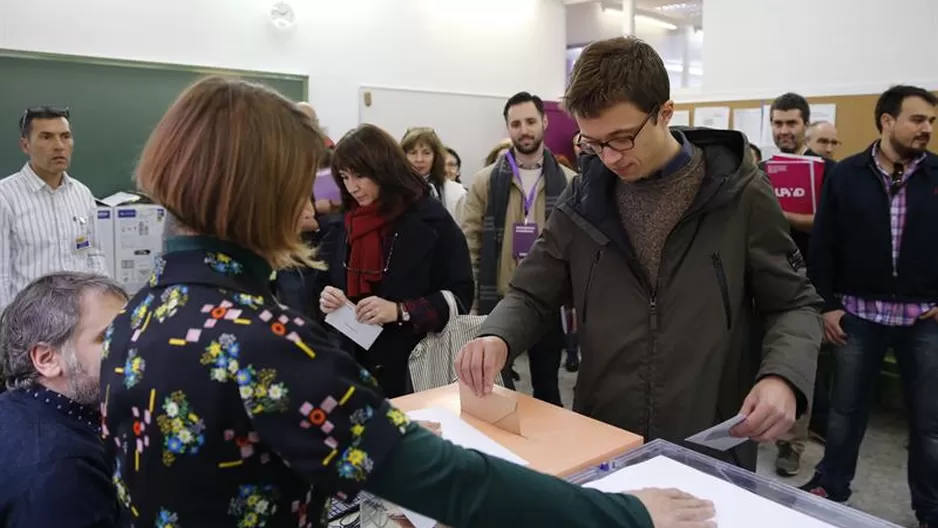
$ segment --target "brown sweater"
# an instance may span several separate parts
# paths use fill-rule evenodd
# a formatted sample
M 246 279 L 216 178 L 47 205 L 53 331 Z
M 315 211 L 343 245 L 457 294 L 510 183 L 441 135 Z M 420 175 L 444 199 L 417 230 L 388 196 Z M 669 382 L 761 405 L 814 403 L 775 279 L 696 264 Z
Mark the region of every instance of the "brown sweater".
M 667 237 L 691 204 L 699 189 L 705 173 L 705 162 L 702 150 L 693 146 L 693 155 L 690 162 L 676 172 L 668 175 L 661 175 L 629 183 L 618 179 L 615 190 L 616 200 L 620 219 L 628 235 L 637 257 L 654 288 L 657 281 L 659 264 Z

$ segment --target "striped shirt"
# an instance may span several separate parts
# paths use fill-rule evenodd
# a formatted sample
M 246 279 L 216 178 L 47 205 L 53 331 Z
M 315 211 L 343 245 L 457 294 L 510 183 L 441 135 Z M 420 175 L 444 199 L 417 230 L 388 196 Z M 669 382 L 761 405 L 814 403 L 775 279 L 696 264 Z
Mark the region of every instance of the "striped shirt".
M 863 299 L 858 297 L 844 295 L 841 300 L 846 311 L 864 320 L 887 326 L 913 326 L 920 316 L 936 306 L 931 303 L 904 303 Z M 896 275 L 898 271 L 898 261 L 907 212 L 907 182 L 925 158 L 925 153 L 913 160 L 907 165 L 901 179 L 902 186 L 895 194 L 891 194 L 892 178 L 891 173 L 882 166 L 877 157 L 879 147 L 878 143 L 873 146 L 872 156 L 886 190 L 887 196 L 890 196 L 890 221 L 892 240 L 892 250 L 893 274 Z
M 53 272 L 72 271 L 108 274 L 105 258 L 95 229 L 96 207 L 94 196 L 84 184 L 66 175 L 57 189 L 51 189 L 27 164 L 19 172 L 0 180 L 0 309 L 10 303 L 15 295 L 35 279 Z

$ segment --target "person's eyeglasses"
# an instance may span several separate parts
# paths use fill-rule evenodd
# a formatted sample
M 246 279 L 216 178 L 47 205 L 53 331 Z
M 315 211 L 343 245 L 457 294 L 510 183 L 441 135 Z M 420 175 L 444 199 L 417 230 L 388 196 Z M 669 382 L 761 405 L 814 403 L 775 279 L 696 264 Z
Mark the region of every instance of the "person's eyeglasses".
M 69 119 L 70 115 L 70 110 L 68 107 L 62 108 L 47 106 L 42 106 L 38 107 L 32 107 L 25 110 L 19 122 L 21 134 L 25 134 L 27 125 L 35 118 L 57 118 L 59 117 Z
M 890 178 L 891 183 L 890 186 L 890 195 L 893 196 L 897 194 L 902 188 L 904 184 L 903 177 L 905 172 L 904 167 L 901 163 L 895 163 L 894 166 L 894 170 Z
M 349 253 L 347 250 L 343 265 L 344 269 L 348 272 L 363 276 L 371 276 L 378 278 L 387 273 L 393 256 L 394 250 L 399 233 L 395 232 L 391 240 L 388 252 L 388 255 L 383 266 L 380 270 L 369 270 L 352 268 L 348 266 Z
M 615 137 L 607 141 L 580 138 L 578 145 L 583 153 L 601 155 L 604 148 L 609 148 L 617 152 L 622 153 L 634 148 L 636 137 L 641 133 L 645 126 L 653 116 L 657 114 L 659 109 L 656 105 L 646 116 L 634 134 Z

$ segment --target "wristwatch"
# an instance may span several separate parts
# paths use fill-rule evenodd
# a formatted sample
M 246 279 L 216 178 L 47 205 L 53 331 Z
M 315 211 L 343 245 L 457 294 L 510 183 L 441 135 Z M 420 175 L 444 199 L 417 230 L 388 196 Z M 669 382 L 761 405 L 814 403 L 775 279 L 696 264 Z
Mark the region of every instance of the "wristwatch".
M 403 323 L 410 322 L 410 313 L 406 309 L 403 303 L 398 303 L 398 322 Z

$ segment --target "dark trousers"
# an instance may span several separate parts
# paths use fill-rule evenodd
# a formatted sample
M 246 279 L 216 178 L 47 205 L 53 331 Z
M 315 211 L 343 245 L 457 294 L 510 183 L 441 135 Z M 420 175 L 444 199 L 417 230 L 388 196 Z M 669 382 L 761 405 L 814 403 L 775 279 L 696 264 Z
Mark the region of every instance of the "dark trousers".
M 536 399 L 562 407 L 559 385 L 559 371 L 565 346 L 565 338 L 558 314 L 555 326 L 535 345 L 528 352 L 531 383 L 533 390 L 533 395 Z M 507 365 L 502 374 L 506 387 L 514 389 L 510 365 Z
M 810 412 L 809 430 L 818 433 L 822 438 L 826 438 L 826 434 L 830 407 L 830 384 L 834 347 L 828 344 L 822 344 L 819 356 L 814 387 L 813 399 Z
M 938 322 L 931 320 L 920 321 L 910 327 L 892 327 L 875 324 L 847 314 L 840 323 L 847 336 L 847 344 L 834 350 L 834 371 L 825 454 L 817 469 L 822 487 L 833 496 L 849 496 L 851 482 L 854 477 L 860 447 L 874 402 L 875 390 L 886 352 L 891 347 L 898 362 L 909 423 L 908 478 L 912 500 L 912 507 L 921 523 L 938 524 Z

